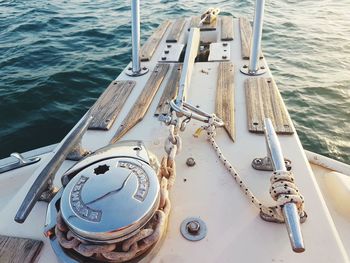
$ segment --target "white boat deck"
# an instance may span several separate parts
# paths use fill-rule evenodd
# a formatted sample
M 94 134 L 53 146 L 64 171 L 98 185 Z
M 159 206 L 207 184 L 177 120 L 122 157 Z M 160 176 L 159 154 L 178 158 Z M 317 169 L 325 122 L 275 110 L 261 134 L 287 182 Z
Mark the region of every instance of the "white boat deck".
M 317 262 L 348 262 L 350 247 L 348 241 L 343 244 L 326 205 L 296 132 L 292 135 L 283 135 L 279 136 L 284 156 L 292 161 L 292 169 L 298 186 L 305 199 L 305 207 L 308 217 L 302 228 L 306 249 L 305 253 L 297 254 L 292 251 L 286 229 L 284 225 L 265 222 L 259 216 L 259 212 L 246 198 L 215 154 L 204 134 L 199 138 L 194 138 L 192 133 L 203 124 L 193 119 L 182 134 L 183 146 L 181 153 L 176 157 L 177 169 L 176 183 L 171 191 L 172 210 L 165 239 L 157 255 L 151 262 Z M 255 171 L 251 166 L 252 159 L 266 156 L 266 148 L 264 136 L 248 132 L 244 84 L 248 76 L 242 74 L 238 71 L 247 61 L 242 60 L 240 52 L 241 46 L 238 20 L 234 19 L 234 41 L 228 41 L 231 52 L 230 60 L 235 64 L 235 115 L 236 139 L 233 143 L 224 129 L 219 129 L 216 138 L 223 152 L 233 165 L 246 183 L 263 203 L 273 205 L 274 203 L 269 194 L 271 172 Z M 39 164 L 29 166 L 0 175 L 0 234 L 13 236 L 26 237 L 43 240 L 45 244 L 39 257 L 39 262 L 58 262 L 48 241 L 44 236 L 43 232 L 47 203 L 38 202 L 32 212 L 24 224 L 15 223 L 13 219 L 18 208 L 34 179 L 30 176 Z M 160 158 L 164 155 L 163 145 L 168 133 L 167 127 L 156 119 L 153 115 L 172 68 L 170 68 L 144 119 L 126 134 L 121 140 L 142 139 L 148 149 Z M 210 113 L 215 112 L 215 98 L 218 62 L 204 62 L 195 64 L 190 86 L 188 92 L 188 102 Z M 84 148 L 95 150 L 108 144 L 140 93 L 150 73 L 136 78 L 129 78 L 123 71 L 117 79 L 121 80 L 134 79 L 137 83 L 110 131 L 96 131 L 88 130 L 83 139 Z M 207 236 L 201 241 L 191 242 L 184 239 L 180 232 L 180 225 L 183 220 L 192 216 L 199 217 L 206 222 L 208 230 Z M 165 40 L 169 31 L 168 29 L 151 61 L 142 63 L 152 71 L 166 46 Z M 74 163 L 66 160 L 55 177 L 55 185 L 60 187 L 60 176 Z M 202 38 L 215 39 L 220 42 L 220 22 L 216 31 L 202 32 Z M 193 167 L 187 167 L 185 163 L 188 157 L 193 157 L 197 164 Z M 186 39 L 188 33 L 185 29 L 182 38 Z M 269 70 L 263 77 L 271 77 Z

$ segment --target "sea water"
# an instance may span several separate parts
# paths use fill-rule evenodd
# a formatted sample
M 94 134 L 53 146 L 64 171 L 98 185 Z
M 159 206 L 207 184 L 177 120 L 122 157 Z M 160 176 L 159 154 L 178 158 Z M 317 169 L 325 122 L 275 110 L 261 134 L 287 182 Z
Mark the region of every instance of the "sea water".
M 0 158 L 6 157 L 13 151 L 21 152 L 59 142 L 93 103 L 107 86 L 122 70 L 131 59 L 130 24 L 130 1 L 110 1 L 82 0 L 60 1 L 56 0 L 46 1 L 42 0 L 12 1 L 7 0 L 0 3 Z M 318 1 L 278 0 L 266 2 L 262 49 L 290 113 L 304 148 L 350 164 L 350 0 L 322 0 Z M 182 16 L 198 15 L 209 7 L 219 7 L 223 15 L 248 16 L 252 21 L 255 1 L 197 1 L 152 0 L 141 1 L 142 43 L 162 21 Z

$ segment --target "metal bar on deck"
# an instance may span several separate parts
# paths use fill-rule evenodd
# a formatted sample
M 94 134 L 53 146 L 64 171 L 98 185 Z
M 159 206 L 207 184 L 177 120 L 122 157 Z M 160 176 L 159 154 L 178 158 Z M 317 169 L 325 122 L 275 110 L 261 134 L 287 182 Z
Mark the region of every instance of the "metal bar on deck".
M 262 30 L 263 26 L 264 10 L 265 0 L 256 0 L 255 13 L 251 43 L 250 56 L 248 71 L 249 73 L 254 75 L 259 69 L 259 63 L 261 47 Z
M 241 68 L 241 72 L 247 75 L 260 75 L 265 73 L 266 71 L 265 67 L 260 67 L 259 63 L 261 50 L 261 45 L 262 33 L 264 13 L 265 0 L 256 0 L 255 8 L 255 12 L 253 24 L 253 29 L 251 41 L 250 46 L 250 53 L 249 64 L 248 66 L 246 65 Z
M 140 51 L 140 4 L 139 0 L 132 0 L 131 8 L 132 14 L 132 71 L 135 72 L 140 72 L 141 68 L 140 57 L 139 55 Z
M 305 251 L 305 248 L 301 231 L 300 223 L 300 219 L 297 208 L 296 203 L 291 202 L 284 205 L 282 209 L 285 220 L 285 225 L 286 225 L 289 237 L 293 251 L 299 253 Z M 272 121 L 268 118 L 264 119 L 265 132 L 265 136 L 268 150 L 268 154 L 272 162 L 273 167 L 275 171 L 287 171 L 286 168 L 280 144 L 276 133 L 273 126 Z
M 143 75 L 149 71 L 146 67 L 141 67 L 140 50 L 140 1 L 138 0 L 133 0 L 131 1 L 132 23 L 132 66 L 126 72 L 127 75 L 132 76 L 134 77 Z
M 195 60 L 198 50 L 200 38 L 200 32 L 199 28 L 195 28 L 193 27 L 190 31 L 187 44 L 186 52 L 179 84 L 179 89 L 177 97 L 175 101 L 175 103 L 178 107 L 182 107 L 183 103 L 186 99 L 186 90 L 190 83 Z
M 22 203 L 15 216 L 14 220 L 19 223 L 23 223 L 26 219 L 36 203 L 44 192 L 48 190 L 48 188 L 52 186 L 52 181 L 56 173 L 70 152 L 81 140 L 93 117 L 91 116 L 89 111 L 85 116 L 73 129 L 63 140 L 57 147 L 52 157 L 48 162 L 48 163 L 40 167 L 35 171 L 34 175 L 36 179 L 30 188 Z

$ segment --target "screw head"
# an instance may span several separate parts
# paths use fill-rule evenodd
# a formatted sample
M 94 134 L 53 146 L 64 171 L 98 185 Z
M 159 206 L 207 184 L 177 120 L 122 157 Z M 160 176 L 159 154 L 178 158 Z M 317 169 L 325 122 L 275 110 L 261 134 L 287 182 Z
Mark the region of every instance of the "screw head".
M 195 158 L 189 157 L 186 161 L 187 166 L 192 167 L 196 164 L 195 160 L 193 159 Z
M 227 56 L 225 55 L 221 57 L 223 58 L 221 59 L 227 59 Z
M 223 46 L 227 46 L 228 44 L 224 42 L 223 45 Z
M 165 50 L 164 52 L 165 54 L 169 54 L 169 50 Z
M 256 159 L 255 158 L 254 163 L 259 165 L 262 164 L 262 160 L 260 159 Z
M 200 224 L 196 221 L 190 221 L 186 226 L 189 233 L 194 234 L 198 234 L 200 230 Z
M 207 232 L 207 228 L 205 222 L 201 219 L 197 217 L 189 217 L 182 222 L 180 228 L 181 233 L 185 239 L 189 240 L 190 241 L 197 241 L 201 240 L 206 236 Z
M 164 56 L 160 59 L 165 60 L 166 60 L 166 57 Z

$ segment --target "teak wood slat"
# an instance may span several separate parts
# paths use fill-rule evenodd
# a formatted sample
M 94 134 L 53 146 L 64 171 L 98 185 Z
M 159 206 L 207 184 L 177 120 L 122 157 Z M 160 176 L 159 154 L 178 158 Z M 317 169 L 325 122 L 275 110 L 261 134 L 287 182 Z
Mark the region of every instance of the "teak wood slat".
M 12 237 L 4 236 L 0 235 L 0 262 L 17 263 L 29 263 L 34 262 L 40 251 L 43 245 L 42 241 L 35 240 L 24 238 Z
M 176 19 L 174 23 L 173 23 L 170 31 L 167 37 L 166 42 L 169 43 L 175 43 L 179 41 L 183 28 L 186 22 L 187 21 L 183 18 L 178 18 L 180 19 Z
M 216 97 L 216 112 L 217 116 L 223 120 L 225 124 L 225 128 L 228 134 L 233 141 L 235 140 L 235 120 L 234 113 L 235 115 L 234 102 L 234 65 L 230 62 L 220 62 L 218 70 L 217 88 Z
M 172 71 L 168 81 L 161 97 L 159 101 L 158 105 L 154 114 L 155 116 L 164 115 L 168 114 L 170 111 L 170 101 L 174 99 L 175 99 L 178 90 L 179 82 L 181 74 L 182 64 L 175 64 Z
M 200 23 L 201 19 L 199 16 L 194 16 L 196 17 L 192 17 L 190 23 L 190 27 L 188 29 L 189 31 L 191 27 L 195 27 L 200 28 L 200 31 L 209 31 L 216 30 L 217 26 L 217 22 L 218 18 L 217 18 L 210 24 L 203 24 L 199 26 L 199 21 Z
M 241 40 L 241 50 L 242 58 L 245 59 L 249 59 L 250 57 L 250 47 L 252 35 L 252 28 L 250 23 L 248 19 L 243 17 L 242 17 L 240 18 L 239 19 L 240 32 Z M 260 58 L 263 58 L 263 55 L 261 51 L 260 56 Z
M 259 133 L 264 133 L 264 129 L 263 120 L 266 118 L 270 118 L 274 126 L 276 133 L 281 134 L 293 134 L 293 130 L 291 121 L 286 110 L 281 96 L 274 81 L 272 79 L 258 78 L 248 78 L 245 83 L 246 100 L 248 119 L 248 128 L 250 132 Z
M 224 41 L 230 41 L 234 39 L 233 21 L 233 17 L 229 16 L 222 16 L 221 19 L 221 40 Z
M 112 125 L 122 109 L 128 97 L 136 84 L 136 81 L 113 81 L 104 92 L 96 102 L 93 106 L 91 114 L 93 118 L 89 126 L 89 129 L 102 130 L 109 130 Z
M 150 77 L 146 83 L 142 91 L 137 100 L 121 124 L 113 138 L 112 137 L 111 143 L 114 143 L 120 139 L 124 135 L 139 122 L 143 119 L 150 106 L 153 99 L 166 75 L 169 68 L 169 64 L 158 64 L 155 68 Z
M 167 29 L 171 23 L 170 21 L 164 21 L 154 32 L 145 43 L 142 47 L 140 52 L 141 56 L 141 61 L 150 61 L 155 51 L 159 44 Z

